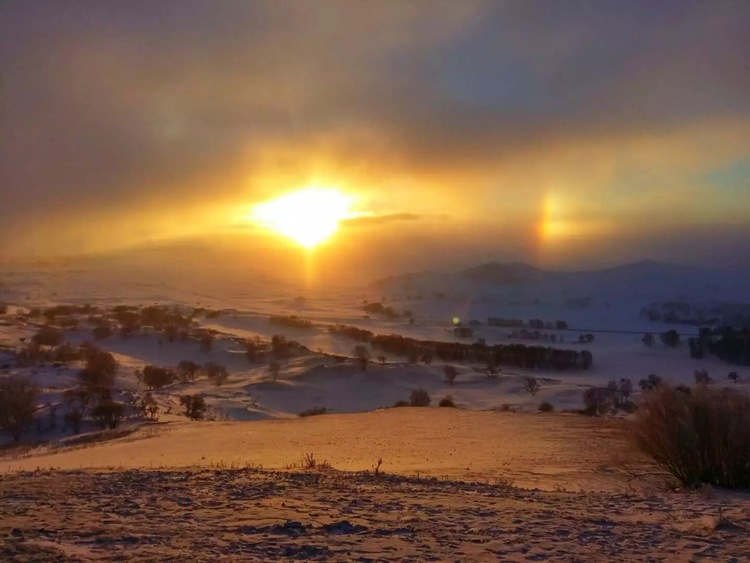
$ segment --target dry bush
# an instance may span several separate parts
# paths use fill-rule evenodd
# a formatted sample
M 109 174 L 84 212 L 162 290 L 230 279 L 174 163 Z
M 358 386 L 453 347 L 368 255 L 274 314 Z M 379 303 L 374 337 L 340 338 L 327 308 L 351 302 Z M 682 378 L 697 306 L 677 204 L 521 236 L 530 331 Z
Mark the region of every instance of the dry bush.
M 313 453 L 309 453 L 302 456 L 300 463 L 301 468 L 306 469 L 313 469 L 317 466 L 317 462 L 315 458 Z
M 410 405 L 414 407 L 426 407 L 430 405 L 431 401 L 428 393 L 423 389 L 419 388 L 412 391 L 410 397 Z
M 727 389 L 714 389 L 700 385 L 688 393 L 664 384 L 643 394 L 634 426 L 634 434 L 639 448 L 667 472 L 685 486 L 696 487 L 704 483 L 729 488 L 750 487 L 750 398 L 747 394 Z
M 554 411 L 554 407 L 551 403 L 547 402 L 544 402 L 540 404 L 539 409 L 540 412 L 552 412 Z
M 326 414 L 330 412 L 326 407 L 314 407 L 304 411 L 299 414 L 300 417 L 305 417 L 321 415 Z
M 439 403 L 439 407 L 450 407 L 455 408 L 456 406 L 451 395 L 448 395 L 441 399 Z
M 299 464 L 300 468 L 307 470 L 311 470 L 315 469 L 322 470 L 327 470 L 332 468 L 331 464 L 326 460 L 321 461 L 317 461 L 313 453 L 303 454 Z

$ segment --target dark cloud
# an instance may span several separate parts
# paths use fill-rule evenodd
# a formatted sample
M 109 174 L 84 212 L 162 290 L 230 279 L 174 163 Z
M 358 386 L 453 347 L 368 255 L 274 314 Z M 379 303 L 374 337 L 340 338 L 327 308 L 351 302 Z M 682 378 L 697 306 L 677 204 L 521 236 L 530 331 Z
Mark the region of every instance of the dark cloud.
M 320 169 L 351 179 L 380 197 L 376 214 L 349 224 L 413 221 L 422 213 L 472 214 L 532 208 L 552 183 L 565 180 L 580 206 L 594 199 L 603 208 L 627 194 L 647 189 L 678 190 L 665 181 L 686 163 L 707 160 L 707 167 L 748 156 L 750 136 L 750 4 L 744 1 L 524 2 L 431 2 L 429 11 L 418 2 L 258 2 L 185 0 L 152 2 L 20 1 L 0 5 L 0 63 L 3 75 L 0 130 L 0 196 L 5 217 L 0 227 L 6 253 L 21 248 L 55 251 L 97 239 L 98 246 L 145 238 L 198 220 L 200 210 L 221 203 L 259 200 L 279 189 L 279 176 L 290 185 L 312 179 Z M 718 155 L 690 146 L 703 136 L 725 151 Z M 654 170 L 658 182 L 617 180 L 638 177 L 642 169 Z M 651 143 L 660 145 L 645 157 L 638 148 Z M 408 207 L 409 195 L 421 205 Z M 624 203 L 619 212 L 633 213 Z

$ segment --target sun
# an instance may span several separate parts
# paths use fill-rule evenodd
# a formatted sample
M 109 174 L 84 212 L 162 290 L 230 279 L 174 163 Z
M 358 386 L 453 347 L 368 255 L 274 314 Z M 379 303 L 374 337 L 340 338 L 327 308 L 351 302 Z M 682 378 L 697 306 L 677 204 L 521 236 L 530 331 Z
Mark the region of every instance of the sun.
M 352 203 L 351 197 L 334 188 L 311 187 L 289 193 L 272 200 L 258 204 L 253 209 L 250 219 L 306 248 L 311 249 L 330 238 L 338 229 L 341 221 L 352 216 L 349 210 Z

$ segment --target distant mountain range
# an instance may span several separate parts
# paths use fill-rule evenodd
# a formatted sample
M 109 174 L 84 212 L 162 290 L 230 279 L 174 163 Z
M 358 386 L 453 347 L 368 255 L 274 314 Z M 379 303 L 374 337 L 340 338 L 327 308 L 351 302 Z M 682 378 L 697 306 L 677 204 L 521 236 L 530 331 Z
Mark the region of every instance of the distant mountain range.
M 432 291 L 449 292 L 453 291 L 470 292 L 493 290 L 500 291 L 558 291 L 584 293 L 667 295 L 689 295 L 719 300 L 746 299 L 750 294 L 750 273 L 746 270 L 729 271 L 696 266 L 672 264 L 649 260 L 641 261 L 604 269 L 577 271 L 562 271 L 542 269 L 528 264 L 517 262 L 507 263 L 491 262 L 453 272 L 443 273 L 426 271 L 393 276 L 374 282 L 373 287 L 383 291 L 414 292 Z

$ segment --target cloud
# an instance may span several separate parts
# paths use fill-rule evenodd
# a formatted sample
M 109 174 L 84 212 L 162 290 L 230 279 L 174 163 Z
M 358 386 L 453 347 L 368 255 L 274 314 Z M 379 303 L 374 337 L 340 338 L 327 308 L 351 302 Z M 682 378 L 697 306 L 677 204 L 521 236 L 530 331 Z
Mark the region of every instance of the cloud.
M 394 213 L 378 215 L 363 215 L 347 219 L 342 222 L 342 226 L 346 227 L 369 226 L 375 226 L 393 222 L 412 221 L 416 221 L 422 219 L 423 217 L 417 214 L 401 212 L 403 213 Z
M 745 2 L 609 2 L 571 6 L 566 3 L 430 2 L 430 10 L 411 2 L 183 2 L 137 1 L 104 5 L 96 2 L 4 3 L 0 9 L 0 62 L 4 77 L 0 131 L 0 193 L 3 204 L 0 252 L 68 252 L 136 243 L 146 239 L 206 234 L 232 220 L 234 210 L 317 179 L 364 194 L 372 218 L 361 223 L 416 222 L 417 217 L 447 214 L 456 233 L 485 229 L 476 238 L 536 222 L 550 193 L 560 202 L 558 221 L 612 222 L 621 231 L 662 221 L 659 205 L 668 202 L 675 223 L 714 220 L 725 212 L 750 213 L 750 202 L 723 207 L 707 196 L 697 205 L 696 198 L 715 189 L 699 178 L 748 157 L 750 142 L 750 37 L 750 6 Z

